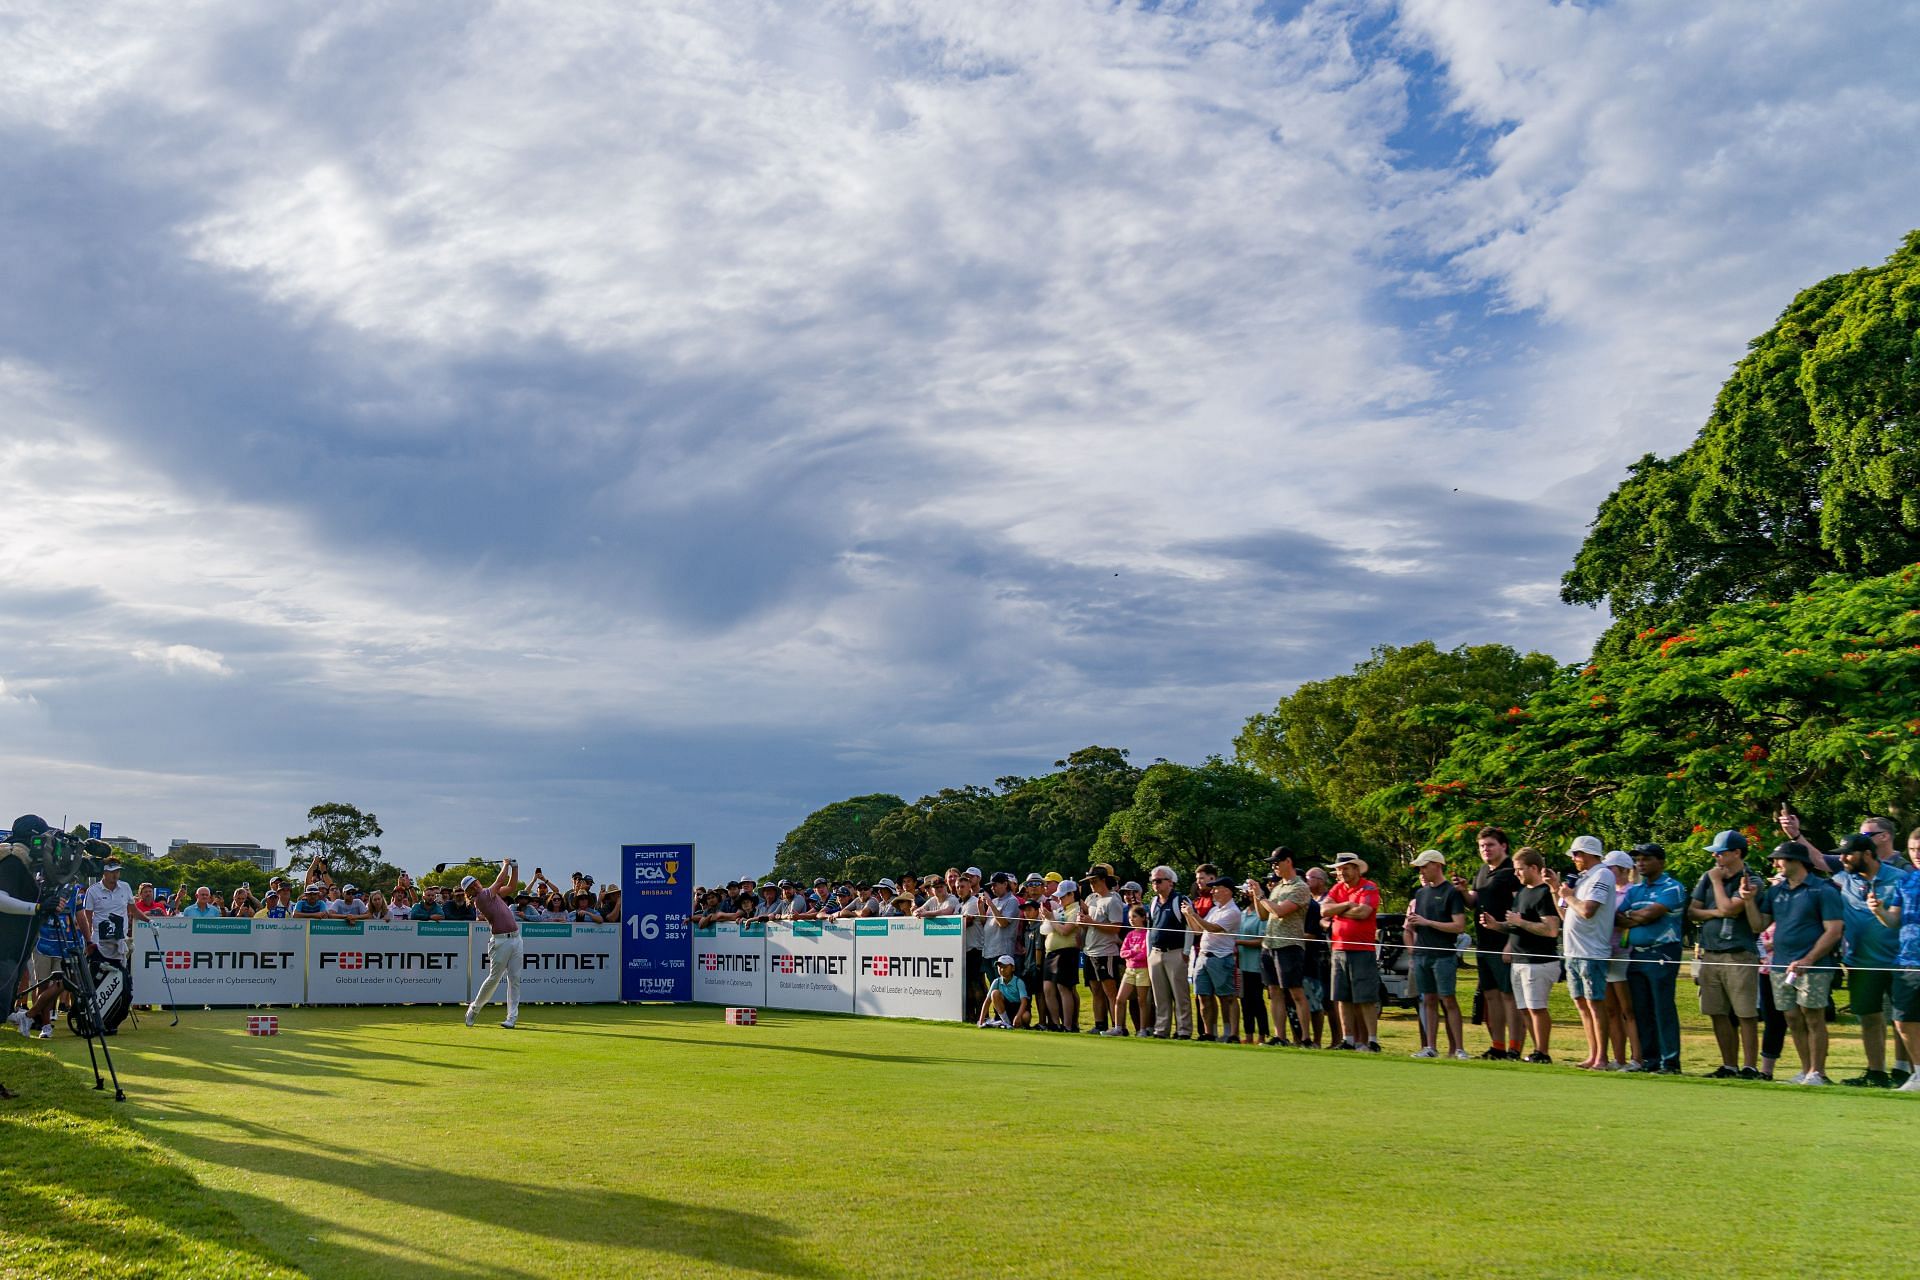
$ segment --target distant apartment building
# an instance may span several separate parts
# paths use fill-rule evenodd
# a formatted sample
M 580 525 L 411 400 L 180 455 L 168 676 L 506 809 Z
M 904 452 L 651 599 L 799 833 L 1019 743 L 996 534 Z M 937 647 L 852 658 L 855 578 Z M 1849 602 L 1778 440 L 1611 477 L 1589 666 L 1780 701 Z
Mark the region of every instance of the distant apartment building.
M 277 864 L 279 851 L 252 843 L 236 843 L 181 839 L 177 838 L 169 842 L 169 857 L 179 858 L 181 848 L 191 845 L 207 851 L 211 857 L 251 861 L 263 871 L 271 872 Z
M 122 854 L 149 859 L 152 857 L 152 850 L 150 845 L 143 841 L 128 837 L 103 837 L 104 842 Z

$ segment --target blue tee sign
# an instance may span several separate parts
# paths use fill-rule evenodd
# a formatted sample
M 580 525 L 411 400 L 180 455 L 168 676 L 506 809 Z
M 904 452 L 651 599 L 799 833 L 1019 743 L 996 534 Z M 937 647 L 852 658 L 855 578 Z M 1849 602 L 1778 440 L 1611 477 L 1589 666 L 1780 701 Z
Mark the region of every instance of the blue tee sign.
M 622 1000 L 684 1002 L 692 999 L 692 934 L 691 925 L 694 845 L 690 843 L 622 845 L 623 973 Z

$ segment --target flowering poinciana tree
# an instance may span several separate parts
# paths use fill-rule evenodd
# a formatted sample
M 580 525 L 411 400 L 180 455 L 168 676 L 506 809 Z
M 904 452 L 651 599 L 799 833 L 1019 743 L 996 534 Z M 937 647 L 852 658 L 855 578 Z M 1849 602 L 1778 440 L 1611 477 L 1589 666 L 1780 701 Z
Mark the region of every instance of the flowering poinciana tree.
M 1448 756 L 1428 780 L 1377 791 L 1370 803 L 1412 816 L 1435 841 L 1460 840 L 1486 822 L 1507 826 L 1518 842 L 1553 843 L 1590 831 L 1617 848 L 1650 838 L 1683 848 L 1709 830 L 1735 826 L 1763 843 L 1783 802 L 1807 817 L 1810 832 L 1841 830 L 1869 812 L 1912 815 L 1920 793 L 1920 565 L 1866 580 L 1824 579 L 1796 599 L 1722 607 L 1696 627 L 1641 631 L 1618 657 L 1563 671 L 1547 690 L 1503 712 L 1463 704 L 1419 713 L 1463 726 Z

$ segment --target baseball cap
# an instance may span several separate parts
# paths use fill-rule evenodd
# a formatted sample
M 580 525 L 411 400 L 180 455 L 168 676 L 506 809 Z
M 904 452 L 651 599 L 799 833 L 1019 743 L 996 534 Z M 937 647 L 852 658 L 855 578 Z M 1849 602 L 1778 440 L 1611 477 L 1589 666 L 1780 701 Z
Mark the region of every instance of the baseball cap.
M 830 881 L 824 877 L 816 877 L 812 883 L 814 887 L 820 887 L 829 885 Z
M 1646 857 L 1653 857 L 1664 861 L 1666 857 L 1666 852 L 1662 846 L 1653 842 L 1642 842 L 1634 847 L 1630 852 L 1631 857 L 1635 858 Z
M 1078 894 L 1079 888 L 1075 881 L 1062 879 L 1054 888 L 1053 896 L 1057 897 L 1069 894 Z
M 357 887 L 350 883 L 343 886 L 342 893 L 354 893 L 359 891 Z
M 780 889 L 785 889 L 798 887 L 793 880 L 784 878 L 779 880 L 776 887 Z
M 1051 871 L 1043 876 L 1043 882 L 1058 884 L 1065 878 L 1060 873 Z
M 1271 865 L 1294 860 L 1294 853 L 1286 846 L 1275 847 L 1270 856 L 1269 863 Z
M 996 959 L 996 964 L 1002 966 L 1014 967 L 1016 963 L 1015 958 L 1010 955 L 1001 955 Z
M 1735 851 L 1746 852 L 1749 847 L 1748 838 L 1741 832 L 1734 829 L 1726 829 L 1717 833 L 1708 847 L 1709 852 L 1716 853 Z
M 1838 857 L 1850 853 L 1872 853 L 1875 849 L 1873 838 L 1865 833 L 1855 833 L 1847 836 L 1831 852 L 1830 856 Z
M 968 866 L 962 874 L 977 879 L 981 878 L 983 873 L 979 867 L 975 866 Z
M 993 873 L 990 879 L 990 884 L 1010 884 L 1014 883 L 1014 878 L 1012 874 L 1004 871 Z
M 1446 861 L 1444 854 L 1436 849 L 1429 848 L 1418 854 L 1412 861 L 1411 865 L 1416 868 L 1428 865 L 1438 864 L 1444 866 Z
M 1590 835 L 1583 835 L 1576 838 L 1571 842 L 1567 851 L 1569 855 L 1577 853 L 1596 858 L 1603 858 L 1607 852 L 1599 839 Z
M 122 869 L 121 864 L 117 859 L 109 858 L 102 865 L 102 872 L 116 872 Z
M 1129 880 L 1120 886 L 1120 892 L 1128 892 L 1143 893 L 1145 889 L 1136 881 Z
M 463 890 L 471 888 L 478 884 L 477 878 L 470 874 L 463 877 L 459 886 Z M 310 889 L 316 886 L 309 886 Z
M 323 887 L 320 882 L 316 881 L 306 884 L 303 888 L 303 894 L 319 892 Z M 466 884 L 473 882 L 474 877 L 468 876 L 462 886 L 466 888 Z
M 1605 854 L 1601 863 L 1602 867 L 1631 871 L 1635 869 L 1632 858 L 1623 851 L 1615 850 Z

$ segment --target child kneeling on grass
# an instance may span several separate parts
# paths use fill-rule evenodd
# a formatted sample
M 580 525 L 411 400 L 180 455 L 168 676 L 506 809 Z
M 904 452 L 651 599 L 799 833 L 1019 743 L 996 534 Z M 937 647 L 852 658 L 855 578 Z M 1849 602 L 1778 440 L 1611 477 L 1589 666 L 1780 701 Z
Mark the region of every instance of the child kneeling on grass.
M 1030 1016 L 1030 996 L 1025 982 L 1017 975 L 1014 957 L 1002 954 L 996 964 L 996 976 L 990 984 L 979 1014 L 978 1026 L 999 1028 L 1026 1027 Z

